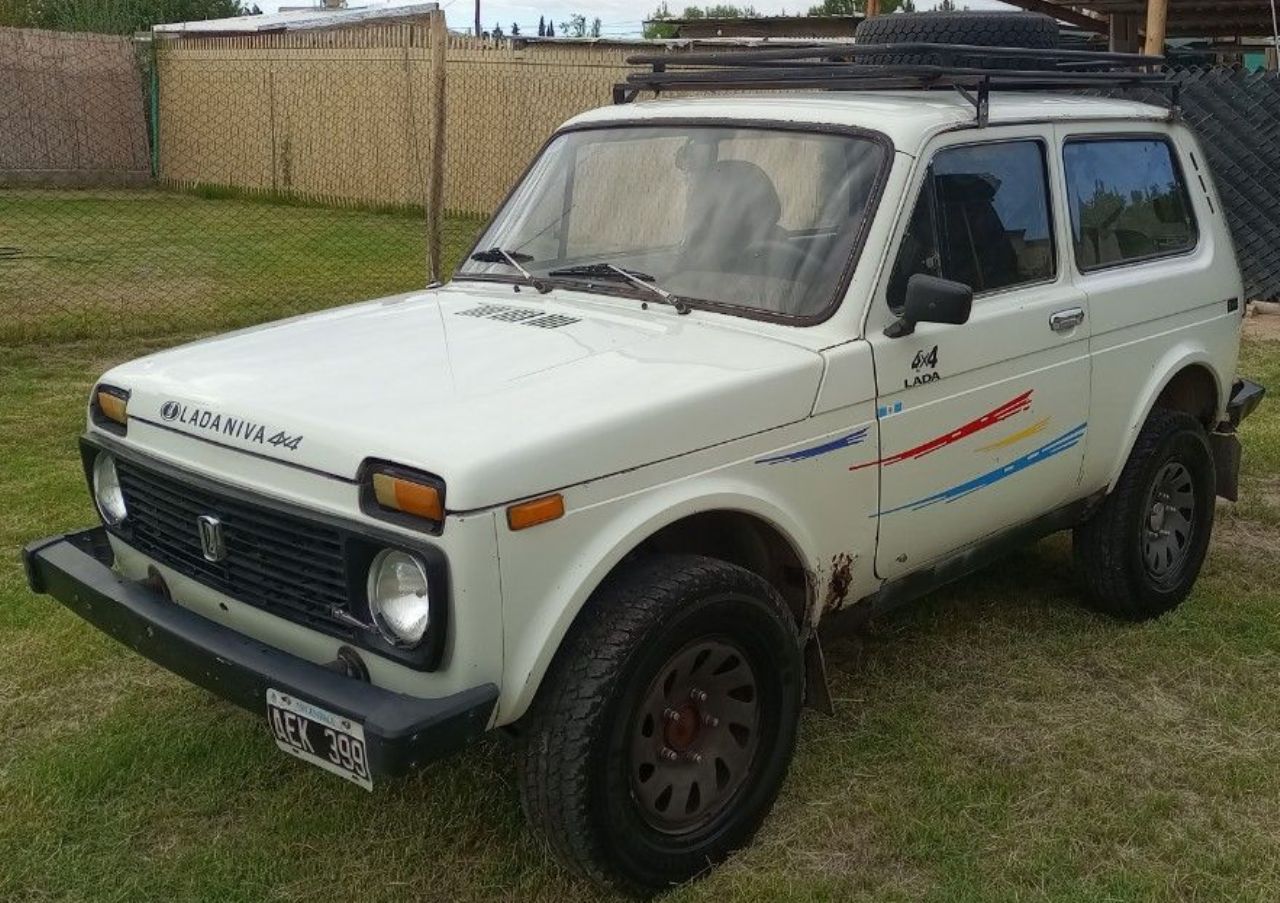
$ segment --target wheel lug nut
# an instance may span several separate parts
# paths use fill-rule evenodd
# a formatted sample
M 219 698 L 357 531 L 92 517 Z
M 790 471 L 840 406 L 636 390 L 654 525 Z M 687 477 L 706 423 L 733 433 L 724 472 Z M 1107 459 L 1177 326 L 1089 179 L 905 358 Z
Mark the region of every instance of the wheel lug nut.
M 676 761 L 679 757 L 678 753 L 668 747 L 664 747 L 660 753 L 661 758 L 668 761 Z
M 692 751 L 686 753 L 686 759 L 693 764 L 701 764 L 702 760 L 702 756 L 699 753 Z
M 678 723 L 681 719 L 680 713 L 676 710 L 672 708 L 666 708 L 663 713 L 664 720 L 673 723 Z
M 717 727 L 719 723 L 719 719 L 709 714 L 704 714 L 702 717 L 702 722 L 704 726 L 713 728 Z
M 706 701 L 708 697 L 706 692 L 697 688 L 690 689 L 690 698 L 696 702 L 702 703 Z

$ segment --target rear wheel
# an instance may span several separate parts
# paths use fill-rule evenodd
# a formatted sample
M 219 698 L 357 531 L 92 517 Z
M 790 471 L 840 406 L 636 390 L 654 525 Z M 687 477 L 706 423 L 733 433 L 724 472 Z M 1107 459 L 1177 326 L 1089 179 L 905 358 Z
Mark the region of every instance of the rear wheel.
M 1052 17 L 1036 13 L 992 11 L 973 12 L 944 12 L 898 13 L 868 18 L 857 27 L 855 34 L 857 43 L 870 44 L 934 43 L 1042 49 L 1057 49 L 1059 34 L 1057 24 Z M 869 63 L 904 65 L 954 63 L 958 65 L 1008 69 L 1029 69 L 1051 67 L 1053 61 L 1038 57 L 1007 59 L 960 55 L 945 60 L 942 53 L 919 52 L 901 53 L 887 51 L 861 55 L 859 59 Z
M 787 770 L 794 746 L 802 693 L 802 661 L 795 623 L 777 591 L 755 574 L 726 563 L 697 556 L 656 556 L 627 567 L 609 579 L 592 600 L 549 671 L 522 732 L 519 771 L 524 810 L 566 866 L 595 882 L 630 894 L 647 895 L 694 877 L 748 841 L 769 811 Z
M 1116 486 L 1096 514 L 1074 531 L 1075 560 L 1093 606 L 1125 619 L 1140 620 L 1155 617 L 1179 605 L 1191 591 L 1206 554 L 1213 523 L 1216 492 L 1214 464 L 1203 426 L 1193 417 L 1183 412 L 1155 409 L 1144 425 Z

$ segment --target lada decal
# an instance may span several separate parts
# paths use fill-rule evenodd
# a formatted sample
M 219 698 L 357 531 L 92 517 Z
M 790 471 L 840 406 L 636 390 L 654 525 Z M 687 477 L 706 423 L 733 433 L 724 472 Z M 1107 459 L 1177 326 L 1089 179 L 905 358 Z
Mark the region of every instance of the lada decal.
M 163 403 L 160 408 L 160 417 L 165 423 L 182 425 L 192 429 L 238 440 L 245 443 L 278 447 L 296 451 L 303 440 L 303 436 L 290 434 L 280 430 L 274 430 L 265 424 L 244 418 L 237 417 L 210 409 L 171 400 Z

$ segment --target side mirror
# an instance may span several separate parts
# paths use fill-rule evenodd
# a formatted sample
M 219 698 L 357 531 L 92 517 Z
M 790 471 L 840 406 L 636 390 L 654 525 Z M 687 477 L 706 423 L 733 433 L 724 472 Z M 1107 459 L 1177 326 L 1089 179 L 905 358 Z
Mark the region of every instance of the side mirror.
M 898 319 L 883 331 L 888 338 L 898 338 L 912 334 L 918 322 L 927 322 L 960 325 L 968 321 L 971 312 L 973 295 L 972 288 L 966 284 L 921 273 L 910 276 L 907 284 L 903 312 Z

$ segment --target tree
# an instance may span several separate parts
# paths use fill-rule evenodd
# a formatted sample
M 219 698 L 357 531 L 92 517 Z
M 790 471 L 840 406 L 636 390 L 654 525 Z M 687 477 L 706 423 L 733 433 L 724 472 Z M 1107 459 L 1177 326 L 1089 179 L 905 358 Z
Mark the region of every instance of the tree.
M 602 21 L 600 17 L 593 18 L 589 32 L 592 38 L 597 38 L 601 37 L 602 29 Z
M 562 36 L 577 38 L 581 38 L 585 36 L 587 32 L 587 21 L 583 14 L 577 13 L 571 15 L 568 19 L 560 23 L 560 32 Z
M 517 37 L 521 35 L 520 29 L 518 23 L 513 22 L 511 26 L 510 35 L 513 37 Z
M 548 21 L 546 25 L 546 31 L 545 36 L 549 38 L 557 36 L 555 34 L 554 22 Z
M 538 37 L 546 37 L 546 28 L 545 17 L 540 16 L 538 27 Z
M 493 29 L 491 34 L 494 39 L 500 39 L 504 37 L 504 33 L 501 27 L 501 25 L 496 23 Z
M 240 0 L 133 0 L 129 2 L 105 2 L 101 0 L 62 0 L 56 3 L 45 0 L 0 0 L 0 26 L 24 27 L 117 34 L 127 34 L 147 30 L 155 24 L 233 17 L 252 13 L 252 7 L 242 6 Z
M 808 11 L 809 16 L 824 16 L 864 14 L 866 9 L 866 0 L 824 0 L 819 4 L 811 6 Z M 881 0 L 879 13 L 884 14 L 896 12 L 911 12 L 915 11 L 913 0 Z
M 673 17 L 667 4 L 664 0 L 656 10 L 649 16 L 649 20 L 643 24 L 643 38 L 648 39 L 666 39 L 675 37 L 676 27 L 663 22 Z
M 675 18 L 691 19 L 714 18 L 754 18 L 762 15 L 751 5 L 738 6 L 731 4 L 717 4 L 704 7 L 690 6 L 685 8 L 679 17 L 674 16 L 664 0 L 644 24 L 643 34 L 646 39 L 670 38 L 675 36 L 676 27 L 662 21 Z

